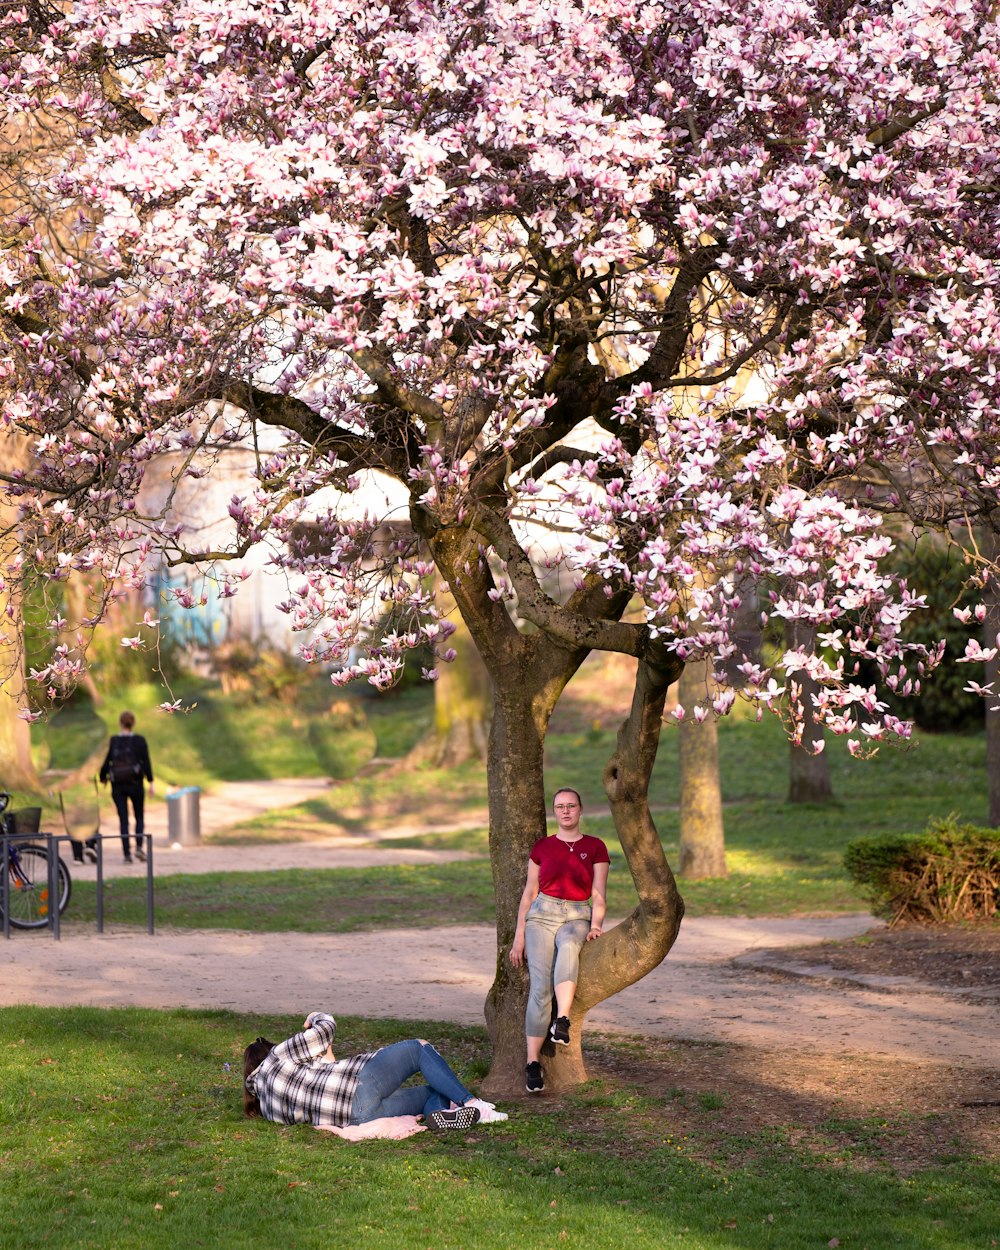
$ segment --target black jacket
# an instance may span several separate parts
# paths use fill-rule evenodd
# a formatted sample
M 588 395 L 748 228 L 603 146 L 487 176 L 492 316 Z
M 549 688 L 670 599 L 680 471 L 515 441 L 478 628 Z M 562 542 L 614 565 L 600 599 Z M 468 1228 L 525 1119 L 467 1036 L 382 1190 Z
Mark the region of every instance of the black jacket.
M 147 742 L 143 736 L 138 734 L 118 734 L 112 736 L 107 754 L 100 771 L 101 783 L 109 780 L 112 755 L 123 749 L 130 755 L 136 768 L 135 782 L 112 782 L 113 786 L 137 784 L 141 786 L 143 777 L 152 784 L 153 775 Z

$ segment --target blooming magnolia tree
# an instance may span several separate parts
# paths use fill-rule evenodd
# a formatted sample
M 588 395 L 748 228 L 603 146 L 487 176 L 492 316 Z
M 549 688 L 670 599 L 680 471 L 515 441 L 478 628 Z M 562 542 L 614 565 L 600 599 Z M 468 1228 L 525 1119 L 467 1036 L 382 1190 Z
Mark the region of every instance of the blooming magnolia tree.
M 34 438 L 33 468 L 2 477 L 20 503 L 19 534 L 31 574 L 97 567 L 108 587 L 139 579 L 150 552 L 210 564 L 229 592 L 249 547 L 269 540 L 294 581 L 287 608 L 311 658 L 340 664 L 337 679 L 392 684 L 408 648 L 431 643 L 445 662 L 450 624 L 435 611 L 430 572 L 444 579 L 492 677 L 496 702 L 489 753 L 491 845 L 498 914 L 497 976 L 486 1011 L 494 1042 L 493 1088 L 519 1083 L 524 978 L 506 962 L 529 848 L 545 827 L 541 748 L 558 694 L 592 648 L 638 658 L 635 695 L 604 783 L 640 900 L 629 919 L 585 950 L 577 1015 L 658 964 L 674 939 L 683 909 L 645 800 L 668 687 L 689 657 L 711 659 L 719 693 L 676 716 L 724 715 L 739 693 L 802 724 L 797 672 L 812 678 L 812 716 L 858 751 L 908 730 L 856 676 L 860 659 L 874 660 L 887 687 L 911 691 L 935 653 L 903 646 L 898 628 L 920 602 L 880 570 L 895 524 L 987 526 L 997 505 L 998 26 L 986 0 L 839 1 L 402 0 L 76 0 L 4 7 L 1 65 L 12 116 L 57 117 L 75 134 L 47 191 L 78 210 L 83 256 L 74 259 L 36 239 L 27 214 L 9 224 L 2 268 L 4 423 Z M 203 551 L 175 519 L 143 514 L 139 487 L 154 457 L 179 454 L 179 474 L 204 475 L 234 442 L 258 447 L 257 472 L 231 504 L 232 547 Z M 338 503 L 373 469 L 405 486 L 412 535 L 378 543 L 376 515 L 360 521 Z M 770 617 L 799 622 L 815 646 L 787 650 L 769 667 L 737 650 L 734 622 L 748 592 Z M 365 632 L 373 585 L 391 612 L 392 628 Z M 582 1075 L 578 1044 L 559 1060 L 556 1082 Z

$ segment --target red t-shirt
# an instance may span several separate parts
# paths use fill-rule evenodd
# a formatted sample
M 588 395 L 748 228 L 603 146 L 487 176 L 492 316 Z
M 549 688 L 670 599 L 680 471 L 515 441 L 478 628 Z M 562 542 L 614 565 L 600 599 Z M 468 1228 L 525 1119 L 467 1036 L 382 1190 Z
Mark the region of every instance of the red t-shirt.
M 610 863 L 608 851 L 602 839 L 583 834 L 578 841 L 569 844 L 554 834 L 542 838 L 535 843 L 530 853 L 530 859 L 539 865 L 539 888 L 542 893 L 565 900 L 584 901 L 591 898 L 595 864 Z

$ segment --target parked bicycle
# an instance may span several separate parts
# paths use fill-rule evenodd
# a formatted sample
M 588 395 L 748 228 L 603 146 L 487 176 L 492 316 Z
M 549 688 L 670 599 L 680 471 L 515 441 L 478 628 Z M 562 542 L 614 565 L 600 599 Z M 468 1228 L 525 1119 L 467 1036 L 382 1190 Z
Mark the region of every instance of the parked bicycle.
M 9 793 L 0 791 L 0 832 L 16 840 L 8 841 L 8 884 L 7 893 L 10 923 L 13 927 L 27 929 L 44 927 L 50 920 L 49 848 L 43 844 L 33 843 L 30 839 L 38 833 L 37 824 L 34 830 L 26 831 L 18 827 L 17 813 L 6 811 L 12 798 Z M 72 885 L 70 873 L 64 861 L 56 854 L 56 876 L 59 913 L 64 912 L 70 898 Z M 0 892 L 0 908 L 4 896 Z

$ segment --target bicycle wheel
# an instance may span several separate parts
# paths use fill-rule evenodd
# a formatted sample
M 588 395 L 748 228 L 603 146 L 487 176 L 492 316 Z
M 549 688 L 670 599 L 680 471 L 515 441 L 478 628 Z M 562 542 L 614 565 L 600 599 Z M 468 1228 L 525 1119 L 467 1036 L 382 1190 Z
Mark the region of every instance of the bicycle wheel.
M 45 846 L 30 844 L 13 844 L 11 849 L 9 888 L 10 924 L 18 928 L 39 928 L 48 924 L 50 907 L 48 872 L 49 853 Z M 71 877 L 63 860 L 58 858 L 58 890 L 60 914 L 66 909 L 71 893 Z

